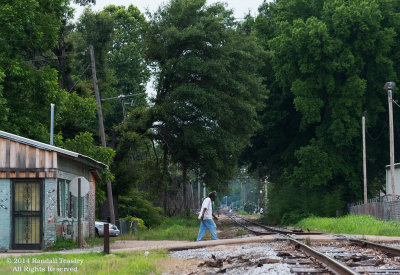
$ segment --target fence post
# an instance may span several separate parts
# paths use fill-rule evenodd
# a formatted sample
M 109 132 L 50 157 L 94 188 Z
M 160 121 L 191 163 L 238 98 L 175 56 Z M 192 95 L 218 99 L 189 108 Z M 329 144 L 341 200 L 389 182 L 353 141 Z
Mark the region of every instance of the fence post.
M 109 224 L 107 223 L 105 224 L 104 225 L 104 253 L 109 254 L 110 249 L 109 242 Z

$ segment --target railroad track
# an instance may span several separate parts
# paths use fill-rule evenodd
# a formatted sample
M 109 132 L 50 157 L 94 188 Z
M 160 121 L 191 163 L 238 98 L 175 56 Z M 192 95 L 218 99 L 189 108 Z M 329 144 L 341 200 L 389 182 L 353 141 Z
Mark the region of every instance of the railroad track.
M 256 235 L 277 234 L 281 239 L 285 239 L 290 243 L 294 245 L 296 249 L 301 251 L 309 257 L 311 257 L 321 264 L 326 269 L 335 274 L 400 274 L 400 258 L 394 258 L 400 256 L 400 249 L 388 246 L 357 239 L 348 238 L 330 246 L 319 249 L 327 251 L 319 251 L 295 239 L 290 235 L 294 234 L 301 235 L 310 235 L 323 234 L 320 232 L 294 232 L 286 230 L 280 230 L 275 228 L 262 225 L 234 215 L 231 219 L 240 226 Z M 309 268 L 294 268 L 292 272 L 300 274 L 314 273 L 327 274 L 323 269 Z M 262 229 L 264 231 L 259 231 L 246 225 L 251 224 Z M 369 254 L 375 254 L 377 260 Z M 245 221 L 246 222 L 239 222 L 238 219 Z M 328 256 L 329 253 L 333 256 Z M 293 256 L 288 253 L 287 255 Z
M 248 223 L 252 224 L 255 226 L 260 227 L 270 232 L 275 233 L 287 235 L 287 234 L 300 235 L 321 235 L 324 233 L 320 232 L 310 231 L 306 232 L 299 230 L 291 230 L 293 231 L 287 230 L 282 230 L 260 224 L 250 220 L 246 219 L 242 217 L 237 216 L 233 216 L 233 217 L 242 219 L 243 220 Z

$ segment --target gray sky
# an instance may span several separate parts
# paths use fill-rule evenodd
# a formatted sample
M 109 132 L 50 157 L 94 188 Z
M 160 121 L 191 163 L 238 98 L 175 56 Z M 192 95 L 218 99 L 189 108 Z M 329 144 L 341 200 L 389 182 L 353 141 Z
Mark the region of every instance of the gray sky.
M 94 10 L 99 11 L 104 7 L 111 4 L 118 5 L 128 6 L 132 4 L 136 6 L 143 12 L 148 8 L 152 12 L 156 11 L 160 4 L 164 3 L 169 1 L 161 0 L 120 0 L 116 1 L 114 0 L 96 0 L 96 5 L 91 8 Z M 211 0 L 207 0 L 207 4 L 218 2 L 223 2 L 228 3 L 228 8 L 233 9 L 235 18 L 241 18 L 250 11 L 253 16 L 258 12 L 258 7 L 262 4 L 264 0 Z M 75 21 L 83 11 L 84 8 L 77 5 L 71 5 L 76 9 L 75 16 Z

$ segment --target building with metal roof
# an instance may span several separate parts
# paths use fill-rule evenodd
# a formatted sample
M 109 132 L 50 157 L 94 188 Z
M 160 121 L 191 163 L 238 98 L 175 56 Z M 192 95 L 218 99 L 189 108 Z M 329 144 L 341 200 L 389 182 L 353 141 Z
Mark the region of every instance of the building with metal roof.
M 52 245 L 57 237 L 76 239 L 78 235 L 78 198 L 75 192 L 76 182 L 79 177 L 82 183 L 83 189 L 88 191 L 81 198 L 81 232 L 84 237 L 95 236 L 95 191 L 96 181 L 100 180 L 99 172 L 108 166 L 85 155 L 5 132 L 0 130 L 0 221 L 0 250 L 21 249 L 43 249 Z

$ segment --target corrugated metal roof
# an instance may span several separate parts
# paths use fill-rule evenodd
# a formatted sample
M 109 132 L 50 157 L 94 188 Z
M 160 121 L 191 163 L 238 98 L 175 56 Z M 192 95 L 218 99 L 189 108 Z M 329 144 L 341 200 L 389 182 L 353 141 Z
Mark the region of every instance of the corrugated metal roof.
M 396 168 L 400 167 L 400 163 L 395 163 L 394 166 Z M 388 171 L 390 169 L 390 165 L 387 165 L 385 166 Z
M 16 135 L 3 131 L 0 130 L 0 137 L 24 144 L 44 150 L 48 151 L 52 151 L 72 157 L 76 160 L 84 163 L 90 166 L 92 166 L 96 168 L 103 169 L 107 168 L 109 167 L 105 164 L 101 162 L 95 160 L 87 156 L 71 151 L 54 146 L 44 143 L 23 137 Z

